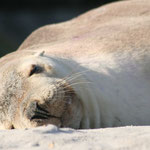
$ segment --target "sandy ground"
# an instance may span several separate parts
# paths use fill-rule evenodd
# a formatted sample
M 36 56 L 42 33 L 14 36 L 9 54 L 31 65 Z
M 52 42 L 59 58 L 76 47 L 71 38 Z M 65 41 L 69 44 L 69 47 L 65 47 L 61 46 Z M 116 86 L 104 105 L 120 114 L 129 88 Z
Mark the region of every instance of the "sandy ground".
M 46 127 L 41 127 L 30 129 L 20 130 L 16 129 L 12 130 L 0 130 L 0 150 L 48 150 L 52 149 L 57 150 L 149 150 L 150 148 L 150 126 L 139 126 L 135 127 L 131 126 L 126 127 L 110 128 L 101 129 L 79 130 L 75 130 L 66 128 L 62 129 L 58 129 L 56 126 L 50 125 Z

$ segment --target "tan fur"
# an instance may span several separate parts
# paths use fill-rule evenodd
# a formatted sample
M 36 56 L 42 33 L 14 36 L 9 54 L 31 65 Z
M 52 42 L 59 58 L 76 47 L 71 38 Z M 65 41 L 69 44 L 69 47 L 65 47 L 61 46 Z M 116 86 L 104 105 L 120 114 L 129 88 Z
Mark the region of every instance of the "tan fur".
M 148 47 L 150 44 L 149 24 L 150 18 L 150 10 L 149 12 L 150 4 L 150 0 L 131 0 L 127 1 L 122 1 L 106 5 L 96 9 L 88 12 L 70 21 L 62 23 L 51 25 L 47 25 L 33 32 L 23 43 L 18 50 L 39 50 L 43 49 L 46 53 L 50 54 L 64 55 L 70 57 L 80 57 L 85 56 L 85 52 L 88 55 L 98 53 L 119 51 L 124 52 L 122 51 L 133 50 L 132 46 L 138 48 L 144 47 Z
M 0 123 L 0 128 L 24 128 L 35 127 L 41 125 L 54 124 L 61 127 L 84 128 L 92 128 L 129 125 L 150 125 L 150 104 L 149 100 L 150 80 L 150 0 L 130 0 L 128 1 L 121 1 L 116 3 L 112 3 L 90 11 L 80 16 L 69 21 L 57 24 L 49 25 L 40 28 L 32 33 L 23 43 L 16 52 L 7 55 L 0 59 Z M 49 119 L 40 121 L 36 120 L 32 121 L 32 116 L 36 109 L 36 104 L 47 110 L 50 115 Z M 42 71 L 37 73 L 30 77 L 35 66 L 41 67 Z M 56 84 L 60 82 L 61 80 L 61 84 Z

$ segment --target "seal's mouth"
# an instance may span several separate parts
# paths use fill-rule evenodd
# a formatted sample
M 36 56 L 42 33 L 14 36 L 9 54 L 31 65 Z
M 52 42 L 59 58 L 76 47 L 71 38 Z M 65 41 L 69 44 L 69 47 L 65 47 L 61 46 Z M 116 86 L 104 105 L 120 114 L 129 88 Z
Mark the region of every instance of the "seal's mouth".
M 62 117 L 53 116 L 55 115 L 50 115 L 48 111 L 41 107 L 38 103 L 39 102 L 35 102 L 36 108 L 34 112 L 33 110 L 33 114 L 32 112 L 33 116 L 31 116 L 30 120 L 33 121 L 33 120 L 37 120 L 40 119 L 38 120 L 43 119 L 55 118 L 59 119 Z
M 79 128 L 81 119 L 82 117 L 81 112 L 82 114 L 82 106 L 80 100 L 72 87 L 71 87 L 66 84 L 64 84 L 54 89 L 47 88 L 49 89 L 44 91 L 42 90 L 44 89 L 40 90 L 44 93 L 45 91 L 45 95 L 41 96 L 38 95 L 39 93 L 36 94 L 39 96 L 32 96 L 31 94 L 31 97 L 27 99 L 26 103 L 23 105 L 22 110 L 23 110 L 21 115 L 22 117 L 19 124 L 15 124 L 15 127 L 19 128 L 21 125 L 21 128 L 26 128 L 42 126 L 51 124 L 55 125 L 59 127 L 64 127 Z
M 27 119 L 31 124 L 34 123 L 34 126 L 40 126 L 44 125 L 53 124 L 59 127 L 66 127 L 66 122 L 73 118 L 69 117 L 72 115 L 72 109 L 75 97 L 76 96 L 73 90 L 69 88 L 69 89 L 66 90 L 62 92 L 62 90 L 52 97 L 48 97 L 43 100 L 42 99 L 43 103 L 40 103 L 40 100 L 32 100 L 26 109 L 25 108 L 24 114 Z
M 56 108 L 56 113 L 52 113 L 51 111 L 51 107 L 53 110 L 55 106 L 51 105 L 50 104 L 48 108 L 47 104 L 40 104 L 36 101 L 35 101 L 31 103 L 26 111 L 26 116 L 30 122 L 36 123 L 36 126 L 40 126 L 45 125 L 52 124 L 56 125 L 60 127 L 63 127 L 63 123 L 62 121 L 64 111 L 63 113 L 62 111 L 62 115 L 57 114 L 57 111 L 60 111 L 58 106 L 58 110 L 56 107 L 55 110 Z M 64 110 L 65 112 L 65 109 Z

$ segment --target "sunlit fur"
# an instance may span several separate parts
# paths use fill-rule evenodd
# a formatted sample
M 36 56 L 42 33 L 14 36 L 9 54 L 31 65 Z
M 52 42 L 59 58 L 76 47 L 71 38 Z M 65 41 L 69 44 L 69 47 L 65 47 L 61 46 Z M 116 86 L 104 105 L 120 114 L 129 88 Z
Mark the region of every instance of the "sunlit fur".
M 0 120 L 1 128 L 22 128 L 35 127 L 41 125 L 54 124 L 61 127 L 84 128 L 92 128 L 111 127 L 131 125 L 150 125 L 150 35 L 150 0 L 132 0 L 130 1 L 122 1 L 106 5 L 88 12 L 76 18 L 66 22 L 42 27 L 32 33 L 23 43 L 16 52 L 10 54 L 0 59 Z M 43 69 L 42 72 L 34 74 L 32 70 L 36 64 Z M 47 115 L 35 115 L 37 108 Z M 49 117 L 49 119 L 44 118 Z

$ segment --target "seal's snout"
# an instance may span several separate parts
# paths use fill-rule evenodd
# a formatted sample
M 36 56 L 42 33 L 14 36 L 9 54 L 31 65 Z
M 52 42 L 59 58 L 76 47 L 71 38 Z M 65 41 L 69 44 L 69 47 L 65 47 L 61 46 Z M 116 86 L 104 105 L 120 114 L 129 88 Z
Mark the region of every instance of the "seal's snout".
M 33 101 L 35 102 L 32 102 L 29 106 L 28 110 L 26 114 L 28 119 L 32 121 L 32 120 L 39 119 L 48 119 L 50 116 L 47 110 L 43 108 L 39 105 L 37 101 Z
M 54 116 L 56 115 L 50 113 L 50 110 L 47 110 L 47 106 L 46 108 L 45 104 L 42 104 L 42 105 L 37 102 L 39 101 L 34 101 L 32 102 L 31 102 L 25 113 L 25 115 L 29 121 L 35 123 L 34 125 L 36 126 L 40 126 L 49 124 L 53 124 L 59 126 L 61 126 L 61 117 L 57 116 Z
M 79 128 L 81 117 L 80 118 L 81 111 L 81 107 L 79 98 L 77 96 L 72 88 L 67 84 L 60 85 L 62 86 L 57 87 L 56 91 L 53 91 L 52 93 L 52 88 L 50 91 L 46 92 L 46 96 L 43 97 L 43 99 L 32 99 L 26 108 L 24 112 L 24 115 L 28 122 L 31 126 L 40 126 L 44 125 L 53 124 L 59 127 L 68 127 Z M 76 126 L 74 126 L 74 121 L 78 122 Z M 78 108 L 78 112 L 76 111 Z
M 27 106 L 24 116 L 31 122 L 37 123 L 36 124 L 36 126 L 46 125 L 48 124 L 52 124 L 63 127 L 64 122 L 63 119 L 64 119 L 66 115 L 70 115 L 72 113 L 71 111 L 71 107 L 74 96 L 75 95 L 72 89 L 65 84 L 61 85 L 62 86 L 57 85 L 53 90 L 52 88 L 46 92 L 45 90 L 45 96 L 42 97 L 44 98 L 32 100 L 28 105 L 28 108 Z M 65 113 L 68 112 L 68 114 Z

